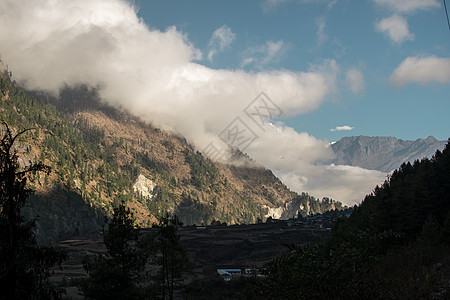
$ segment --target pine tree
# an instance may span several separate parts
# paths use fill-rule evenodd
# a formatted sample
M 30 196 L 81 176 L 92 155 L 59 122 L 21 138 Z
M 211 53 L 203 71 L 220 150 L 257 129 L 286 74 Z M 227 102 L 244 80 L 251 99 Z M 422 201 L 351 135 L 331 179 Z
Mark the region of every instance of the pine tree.
M 145 278 L 145 270 L 149 257 L 149 246 L 150 240 L 141 237 L 139 229 L 134 226 L 135 220 L 131 211 L 122 203 L 114 207 L 112 219 L 108 223 L 108 228 L 103 232 L 104 240 L 107 250 L 106 256 L 99 255 L 93 259 L 86 257 L 84 261 L 84 267 L 90 276 L 88 279 L 83 280 L 80 284 L 80 288 L 88 299 L 142 299 L 145 295 L 145 289 L 140 287 L 138 283 Z
M 37 219 L 26 222 L 21 212 L 33 190 L 27 187 L 27 177 L 29 173 L 32 179 L 36 173 L 42 171 L 49 173 L 51 168 L 40 163 L 34 163 L 21 169 L 18 162 L 18 157 L 14 147 L 14 142 L 28 130 L 24 130 L 14 135 L 6 122 L 2 122 L 5 129 L 0 144 L 0 299 L 46 299 L 52 297 L 58 297 L 62 291 L 51 288 L 48 279 L 51 271 L 56 265 L 60 265 L 65 257 L 63 252 L 55 248 L 38 246 L 34 232 Z
M 180 239 L 177 231 L 182 224 L 176 215 L 173 216 L 166 212 L 161 219 L 156 236 L 156 252 L 154 253 L 156 262 L 160 268 L 157 280 L 159 284 L 160 293 L 163 299 L 173 299 L 175 284 L 175 280 L 181 277 L 182 273 L 189 270 L 191 263 L 190 263 L 186 249 L 180 244 Z

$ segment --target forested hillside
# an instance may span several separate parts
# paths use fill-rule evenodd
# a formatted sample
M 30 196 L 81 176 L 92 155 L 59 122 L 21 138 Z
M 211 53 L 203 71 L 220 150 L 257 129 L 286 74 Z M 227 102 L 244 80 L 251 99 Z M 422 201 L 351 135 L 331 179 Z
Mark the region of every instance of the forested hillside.
M 48 241 L 54 241 L 57 236 L 66 237 L 97 228 L 102 224 L 103 215 L 111 212 L 113 205 L 123 201 L 135 212 L 138 222 L 146 227 L 167 210 L 176 213 L 185 224 L 209 223 L 214 220 L 230 224 L 239 223 L 253 223 L 269 216 L 269 209 L 282 207 L 283 212 L 289 203 L 290 211 L 284 213 L 283 217 L 292 217 L 298 214 L 313 214 L 342 207 L 341 203 L 332 201 L 322 201 L 306 194 L 299 195 L 291 191 L 269 170 L 259 167 L 243 155 L 237 152 L 241 160 L 246 160 L 245 167 L 216 163 L 206 158 L 196 150 L 182 137 L 167 133 L 123 111 L 102 104 L 94 91 L 83 87 L 62 89 L 58 97 L 38 92 L 27 92 L 11 80 L 10 72 L 4 68 L 0 78 L 1 99 L 0 106 L 1 119 L 6 122 L 15 130 L 34 128 L 18 144 L 17 149 L 22 163 L 41 161 L 53 168 L 50 175 L 38 175 L 31 181 L 37 192 L 27 213 L 30 217 L 40 215 L 38 225 L 41 235 Z
M 355 227 L 365 224 L 372 226 L 378 231 L 393 230 L 402 233 L 403 238 L 406 242 L 415 239 L 429 217 L 433 218 L 439 225 L 443 225 L 450 211 L 450 145 L 449 142 L 443 152 L 438 150 L 432 158 L 403 164 L 399 169 L 394 171 L 389 178 L 381 187 L 377 186 L 372 193 L 365 198 L 361 205 L 354 213 L 349 221 Z
M 302 247 L 293 247 L 290 254 L 274 261 L 268 266 L 269 274 L 268 279 L 257 289 L 273 296 L 290 299 L 449 299 L 450 293 L 450 139 L 442 153 L 438 150 L 432 158 L 404 164 L 381 186 L 377 186 L 371 194 L 366 197 L 359 207 L 355 207 L 353 214 L 347 219 L 340 219 L 334 226 L 331 236 L 325 240 Z

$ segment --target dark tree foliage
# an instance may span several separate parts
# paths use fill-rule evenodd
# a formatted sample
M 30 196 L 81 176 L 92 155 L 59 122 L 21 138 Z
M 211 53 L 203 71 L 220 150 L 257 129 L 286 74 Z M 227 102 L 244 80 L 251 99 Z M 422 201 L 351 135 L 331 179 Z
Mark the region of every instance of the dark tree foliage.
M 104 240 L 107 250 L 106 256 L 100 255 L 94 258 L 85 257 L 84 266 L 90 277 L 84 280 L 80 284 L 80 288 L 88 299 L 140 299 L 145 296 L 145 289 L 139 285 L 140 281 L 146 278 L 145 268 L 149 258 L 148 240 L 141 237 L 139 228 L 135 228 L 135 221 L 133 213 L 122 203 L 115 207 L 112 218 L 108 223 L 108 228 L 103 232 Z
M 319 243 L 315 243 L 302 247 L 292 246 L 288 255 L 274 260 L 267 265 L 269 275 L 259 290 L 262 296 L 263 294 L 281 299 L 367 299 L 376 298 L 376 287 L 383 283 L 383 278 L 373 270 L 380 257 L 376 244 L 383 236 L 372 237 L 367 233 L 362 232 L 357 234 L 350 233 L 340 236 L 338 242 L 332 239 Z
M 438 150 L 432 158 L 412 163 L 404 163 L 399 169 L 394 171 L 390 177 L 381 187 L 377 186 L 372 193 L 366 197 L 360 206 L 354 212 L 345 226 L 356 228 L 369 227 L 378 232 L 386 230 L 392 230 L 402 233 L 404 243 L 414 240 L 421 230 L 430 214 L 441 227 L 450 211 L 450 140 L 442 152 Z
M 166 213 L 160 220 L 155 241 L 155 245 L 156 253 L 154 251 L 155 261 L 159 267 L 159 271 L 156 280 L 158 284 L 156 288 L 158 298 L 167 299 L 174 299 L 174 290 L 177 283 L 176 279 L 181 277 L 182 273 L 188 271 L 191 265 L 186 249 L 181 245 L 178 233 L 178 227 L 182 225 L 177 216 Z
M 68 187 L 78 189 L 86 201 L 96 205 L 100 204 L 100 196 L 87 188 L 90 182 L 95 179 L 98 183 L 103 185 L 103 191 L 111 198 L 131 188 L 135 175 L 136 170 L 127 166 L 121 166 L 116 158 L 123 146 L 119 142 L 119 138 L 115 138 L 112 145 L 107 145 L 104 130 L 90 123 L 87 119 L 79 118 L 73 119 L 67 112 L 101 107 L 102 111 L 108 113 L 112 110 L 102 105 L 90 91 L 84 87 L 75 88 L 72 92 L 67 88 L 62 90 L 61 96 L 71 101 L 64 101 L 54 98 L 42 93 L 33 93 L 27 92 L 17 86 L 6 73 L 0 75 L 0 95 L 8 94 L 9 100 L 0 101 L 1 118 L 9 124 L 17 128 L 28 128 L 35 127 L 40 129 L 30 133 L 31 135 L 43 137 L 42 144 L 41 161 L 45 157 L 55 164 L 54 168 L 57 175 L 57 182 L 64 182 Z M 91 164 L 92 161 L 103 161 L 100 165 Z M 74 187 L 74 180 L 78 181 L 80 186 Z M 44 177 L 44 183 L 48 184 L 48 178 Z
M 191 180 L 192 184 L 200 188 L 204 187 L 208 187 L 215 183 L 215 182 L 218 177 L 218 171 L 212 162 L 208 159 L 203 157 L 203 155 L 199 152 L 193 153 L 186 149 L 185 152 L 185 156 L 186 162 L 190 165 L 191 169 Z
M 450 140 L 443 152 L 437 151 L 433 158 L 404 164 L 380 187 L 376 187 L 372 194 L 367 196 L 359 207 L 355 206 L 353 214 L 347 219 L 339 219 L 334 225 L 331 235 L 324 240 L 301 247 L 291 247 L 289 254 L 274 260 L 267 265 L 267 279 L 254 283 L 261 296 L 285 299 L 448 299 L 450 295 L 449 279 L 444 270 L 439 270 L 437 266 L 450 259 Z
M 156 231 L 153 235 L 143 236 L 138 228 L 134 226 L 135 221 L 134 216 L 123 202 L 115 207 L 112 218 L 108 223 L 108 227 L 104 232 L 104 242 L 108 251 L 105 256 L 100 255 L 94 258 L 86 257 L 83 265 L 90 277 L 79 282 L 79 286 L 87 299 L 141 299 L 145 298 L 164 299 L 174 299 L 174 290 L 177 285 L 177 279 L 191 266 L 185 248 L 181 246 L 177 232 L 178 228 L 181 224 L 176 216 L 172 216 L 166 213 L 161 219 Z M 149 261 L 151 257 L 158 269 L 156 277 L 150 277 Z
M 26 222 L 21 212 L 33 190 L 27 187 L 27 175 L 42 171 L 49 173 L 50 168 L 40 163 L 33 163 L 23 168 L 19 166 L 17 153 L 14 149 L 14 142 L 28 130 L 13 134 L 7 123 L 3 121 L 4 133 L 0 143 L 0 299 L 42 299 L 57 298 L 63 291 L 52 288 L 49 283 L 48 278 L 52 270 L 56 265 L 60 265 L 65 257 L 63 252 L 55 248 L 39 246 L 33 231 L 36 226 L 36 219 Z

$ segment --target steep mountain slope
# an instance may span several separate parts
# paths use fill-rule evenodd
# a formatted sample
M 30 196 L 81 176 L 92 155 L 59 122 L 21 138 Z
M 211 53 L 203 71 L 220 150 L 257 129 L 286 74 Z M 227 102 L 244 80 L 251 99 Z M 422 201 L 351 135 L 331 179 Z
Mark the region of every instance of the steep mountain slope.
M 330 146 L 336 154 L 336 158 L 333 162 L 334 164 L 358 166 L 364 168 L 377 170 L 388 173 L 399 167 L 404 162 L 419 160 L 425 157 L 431 157 L 437 149 L 442 150 L 447 141 L 439 141 L 431 136 L 425 139 L 418 139 L 414 141 L 406 140 L 406 141 L 392 137 L 380 137 L 354 136 L 352 137 L 345 137 Z
M 288 218 L 299 214 L 312 214 L 341 207 L 341 203 L 328 200 L 320 201 L 306 194 L 299 195 L 291 191 L 269 170 L 260 167 L 240 153 L 235 153 L 241 162 L 238 166 L 212 162 L 195 149 L 182 137 L 167 133 L 122 111 L 103 105 L 94 92 L 83 87 L 62 90 L 58 99 L 42 93 L 24 91 L 16 83 L 11 81 L 9 72 L 5 69 L 0 78 L 0 117 L 15 129 L 36 128 L 28 134 L 28 139 L 21 141 L 17 148 L 23 162 L 40 160 L 51 166 L 53 171 L 50 176 L 37 174 L 32 180 L 32 184 L 37 190 L 37 195 L 32 201 L 32 206 L 28 213 L 30 217 L 40 214 L 38 225 L 40 230 L 47 233 L 49 242 L 56 234 L 65 236 L 94 228 L 102 223 L 101 216 L 110 212 L 113 204 L 123 200 L 134 210 L 141 225 L 148 226 L 164 211 L 174 211 L 185 224 L 209 223 L 213 220 L 230 223 L 253 223 L 268 216 Z M 67 215 L 68 209 L 76 211 L 75 217 Z M 91 225 L 82 227 L 80 222 Z
M 329 236 L 322 240 L 303 247 L 293 248 L 285 257 L 277 258 L 267 265 L 268 276 L 262 285 L 264 290 L 260 294 L 267 298 L 275 298 L 281 295 L 287 299 L 420 299 L 450 299 L 450 149 L 450 139 L 443 151 L 438 151 L 429 159 L 402 164 L 381 186 L 377 186 L 371 194 L 367 196 L 348 218 L 337 219 Z
M 366 196 L 360 206 L 352 215 L 349 220 L 350 225 L 359 228 L 360 223 L 369 221 L 381 232 L 385 230 L 395 230 L 403 233 L 403 238 L 408 239 L 414 238 L 419 234 L 427 219 L 431 216 L 443 227 L 445 219 L 450 218 L 450 138 L 443 151 L 438 151 L 429 159 L 402 164 L 400 168 L 394 171 L 390 177 L 381 186 L 377 186 L 372 194 Z

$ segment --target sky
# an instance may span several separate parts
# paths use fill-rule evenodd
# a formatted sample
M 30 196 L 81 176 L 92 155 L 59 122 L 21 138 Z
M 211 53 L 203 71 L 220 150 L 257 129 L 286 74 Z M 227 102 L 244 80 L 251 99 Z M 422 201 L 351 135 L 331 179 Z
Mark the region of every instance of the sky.
M 214 160 L 230 161 L 227 152 L 229 146 L 238 147 L 260 164 L 270 169 L 289 187 L 298 192 L 307 192 L 317 197 L 330 197 L 349 205 L 360 202 L 364 196 L 385 179 L 387 174 L 350 166 L 336 166 L 331 163 L 334 156 L 329 144 L 345 136 L 361 135 L 374 136 L 393 136 L 403 139 L 427 138 L 430 134 L 441 140 L 447 140 L 450 126 L 450 35 L 442 0 L 289 0 L 242 1 L 48 0 L 0 0 L 0 54 L 18 82 L 29 89 L 43 90 L 57 94 L 62 86 L 84 84 L 97 89 L 104 102 L 121 107 L 164 129 L 183 135 L 200 151 Z
M 318 138 L 334 141 L 348 135 L 393 136 L 403 139 L 425 138 L 431 134 L 442 141 L 449 138 L 450 119 L 446 116 L 450 108 L 450 61 L 450 35 L 442 0 L 340 0 L 336 1 L 306 0 L 226 1 L 141 1 L 135 1 L 139 9 L 138 13 L 150 27 L 163 30 L 173 25 L 180 29 L 204 56 L 199 62 L 208 67 L 234 70 L 243 69 L 256 72 L 263 70 L 280 70 L 303 71 L 326 60 L 334 60 L 339 69 L 337 90 L 327 98 L 319 108 L 305 114 L 282 120 L 300 132 L 305 131 Z

